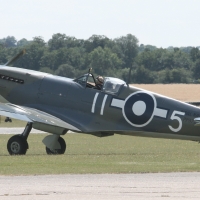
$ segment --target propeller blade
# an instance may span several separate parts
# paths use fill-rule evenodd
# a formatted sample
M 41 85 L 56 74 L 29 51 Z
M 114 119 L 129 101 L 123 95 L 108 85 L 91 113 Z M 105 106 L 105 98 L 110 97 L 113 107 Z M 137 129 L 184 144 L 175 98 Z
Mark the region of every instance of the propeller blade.
M 3 65 L 8 66 L 10 65 L 18 59 L 20 58 L 18 57 L 20 57 L 26 53 L 25 49 L 23 50 L 11 59 L 6 63 Z

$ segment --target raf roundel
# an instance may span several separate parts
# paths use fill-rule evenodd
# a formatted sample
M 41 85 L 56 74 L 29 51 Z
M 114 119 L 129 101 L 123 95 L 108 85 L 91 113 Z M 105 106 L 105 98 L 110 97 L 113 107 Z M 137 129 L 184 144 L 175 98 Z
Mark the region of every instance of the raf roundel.
M 136 127 L 143 127 L 150 123 L 153 118 L 155 109 L 157 105 L 156 100 L 154 96 L 148 93 L 138 91 L 140 92 L 134 92 L 136 93 L 130 95 L 126 98 L 122 112 L 124 117 L 127 121 L 127 122 Z

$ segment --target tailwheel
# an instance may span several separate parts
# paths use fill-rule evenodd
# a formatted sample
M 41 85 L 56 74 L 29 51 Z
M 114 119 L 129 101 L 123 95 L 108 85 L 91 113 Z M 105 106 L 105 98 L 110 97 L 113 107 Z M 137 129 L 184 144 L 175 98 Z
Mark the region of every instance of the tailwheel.
M 65 140 L 61 137 L 58 138 L 58 143 L 59 143 L 61 148 L 59 149 L 51 149 L 47 147 L 46 148 L 46 153 L 50 155 L 53 155 L 64 154 L 66 149 L 66 145 Z
M 16 136 L 12 136 L 8 141 L 7 145 L 7 149 L 10 155 L 25 155 L 28 148 L 28 145 L 27 140 L 20 135 L 14 135 Z

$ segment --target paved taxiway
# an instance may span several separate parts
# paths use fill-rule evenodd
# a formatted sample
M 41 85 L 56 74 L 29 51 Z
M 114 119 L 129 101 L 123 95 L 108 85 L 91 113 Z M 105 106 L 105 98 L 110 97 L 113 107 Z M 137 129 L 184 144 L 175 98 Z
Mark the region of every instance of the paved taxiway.
M 131 200 L 135 199 L 140 200 L 159 200 L 183 200 L 200 199 L 200 173 L 151 173 L 147 174 L 103 174 L 93 175 L 89 174 L 83 175 L 53 175 L 31 176 L 0 176 L 0 200 L 6 200 L 10 199 L 19 200 L 47 200 L 51 199 L 55 200 L 74 199 L 85 200 L 92 199 L 98 200 L 102 199 L 107 200 Z

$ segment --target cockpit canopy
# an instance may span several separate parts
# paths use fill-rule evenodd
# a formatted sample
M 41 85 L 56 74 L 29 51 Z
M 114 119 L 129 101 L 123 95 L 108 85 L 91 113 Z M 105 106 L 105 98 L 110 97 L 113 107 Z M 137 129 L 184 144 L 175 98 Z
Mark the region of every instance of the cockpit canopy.
M 101 89 L 103 92 L 115 95 L 118 93 L 121 87 L 121 86 L 127 84 L 122 80 L 117 78 L 109 77 L 104 77 L 104 81 L 102 89 Z M 95 84 L 96 86 L 96 82 L 94 77 L 93 74 L 88 73 L 74 80 L 74 81 L 78 83 L 82 86 L 88 88 L 92 88 L 96 89 Z
M 116 78 L 109 77 L 105 77 L 104 79 L 104 83 L 103 88 L 102 90 L 107 93 L 113 94 L 117 94 L 119 91 L 121 87 L 121 86 L 126 84 L 123 80 Z

